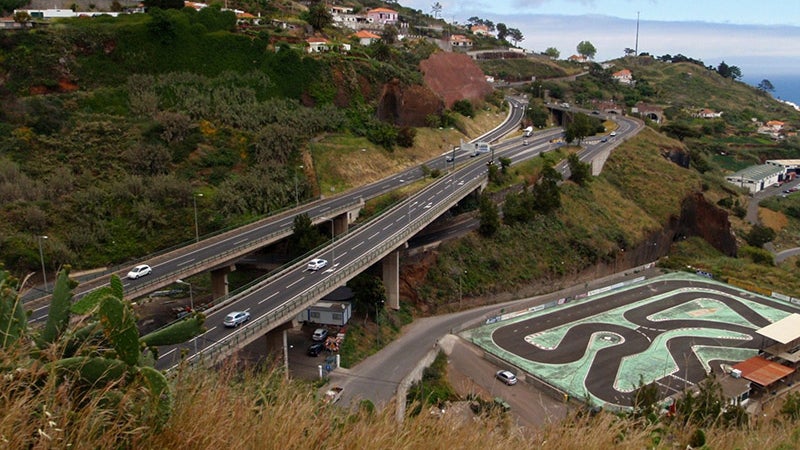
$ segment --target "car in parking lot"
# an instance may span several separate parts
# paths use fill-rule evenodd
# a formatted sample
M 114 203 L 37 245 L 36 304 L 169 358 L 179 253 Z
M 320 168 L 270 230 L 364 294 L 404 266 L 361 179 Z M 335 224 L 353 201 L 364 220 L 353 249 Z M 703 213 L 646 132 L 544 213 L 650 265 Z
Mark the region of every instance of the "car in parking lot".
M 327 339 L 328 335 L 328 330 L 324 328 L 316 328 L 311 337 L 313 341 L 318 342 L 324 341 Z
M 250 319 L 250 313 L 246 311 L 235 311 L 228 314 L 225 318 L 223 324 L 227 327 L 237 327 Z
M 324 351 L 325 348 L 323 343 L 319 342 L 318 342 L 309 346 L 307 350 L 307 355 L 310 356 L 315 357 L 317 356 Z
M 138 265 L 131 270 L 127 275 L 127 279 L 136 279 L 149 274 L 152 272 L 150 265 L 142 264 L 142 265 Z
M 515 375 L 511 372 L 507 370 L 501 370 L 496 373 L 496 378 L 504 383 L 509 386 L 513 385 L 517 383 L 517 379 Z
M 317 258 L 310 260 L 307 266 L 307 270 L 315 271 L 319 270 L 323 268 L 327 265 L 327 260 L 319 258 Z

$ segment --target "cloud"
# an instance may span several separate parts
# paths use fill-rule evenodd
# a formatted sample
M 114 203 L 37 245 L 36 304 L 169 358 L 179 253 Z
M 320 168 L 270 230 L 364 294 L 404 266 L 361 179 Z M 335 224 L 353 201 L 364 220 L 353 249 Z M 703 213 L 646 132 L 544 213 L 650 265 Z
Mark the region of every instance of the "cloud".
M 675 22 L 641 21 L 639 31 L 638 50 L 656 56 L 667 54 L 682 54 L 715 65 L 723 58 L 730 64 L 738 65 L 736 59 L 772 61 L 779 67 L 782 60 L 795 61 L 800 57 L 800 49 L 796 43 L 800 41 L 800 27 L 720 24 L 703 22 Z M 523 14 L 519 15 L 500 15 L 495 17 L 495 22 L 503 22 L 522 31 L 525 39 L 520 46 L 539 52 L 551 46 L 559 49 L 564 57 L 574 53 L 579 42 L 587 39 L 598 49 L 596 60 L 614 59 L 623 56 L 625 48 L 636 48 L 636 21 L 600 15 L 567 16 Z

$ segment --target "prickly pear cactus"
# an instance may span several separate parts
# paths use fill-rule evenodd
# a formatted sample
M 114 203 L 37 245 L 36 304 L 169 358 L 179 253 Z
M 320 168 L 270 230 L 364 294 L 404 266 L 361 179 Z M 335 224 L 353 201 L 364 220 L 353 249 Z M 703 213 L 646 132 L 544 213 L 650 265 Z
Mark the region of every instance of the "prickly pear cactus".
M 181 343 L 200 334 L 204 317 L 200 313 L 141 338 L 136 325 L 135 313 L 130 303 L 125 300 L 121 280 L 116 276 L 112 277 L 109 285 L 91 292 L 72 304 L 74 282 L 69 279 L 69 267 L 57 275 L 47 321 L 41 330 L 29 331 L 26 314 L 17 291 L 17 283 L 6 271 L 0 270 L 0 346 L 7 347 L 14 345 L 29 345 L 28 361 L 19 360 L 18 365 L 35 366 L 37 359 L 44 363 L 45 370 L 41 372 L 55 377 L 54 382 L 61 383 L 67 381 L 78 397 L 82 398 L 95 392 L 109 407 L 118 408 L 122 405 L 132 408 L 133 415 L 156 429 L 164 425 L 172 412 L 173 398 L 169 383 L 164 374 L 153 368 L 155 351 L 143 353 L 142 348 Z M 125 395 L 113 392 L 115 388 L 129 388 L 144 387 L 135 391 L 142 401 L 119 403 L 124 401 Z M 87 317 L 77 325 L 70 327 L 70 314 L 79 314 Z M 10 369 L 0 366 L 0 371 Z
M 27 330 L 27 317 L 24 310 L 21 299 L 17 294 L 17 280 L 12 277 L 7 271 L 0 270 L 0 347 L 7 348 L 16 344 Z

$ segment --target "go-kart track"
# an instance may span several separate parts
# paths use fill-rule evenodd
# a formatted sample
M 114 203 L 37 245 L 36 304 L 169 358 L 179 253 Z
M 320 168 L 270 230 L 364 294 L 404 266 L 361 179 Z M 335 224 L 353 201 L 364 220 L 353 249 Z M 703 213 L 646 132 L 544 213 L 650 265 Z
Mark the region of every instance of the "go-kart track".
M 674 273 L 646 280 L 641 279 L 614 289 L 538 311 L 507 315 L 512 317 L 471 330 L 471 340 L 487 352 L 572 397 L 589 401 L 592 405 L 628 409 L 632 403 L 632 394 L 642 380 L 645 384 L 655 381 L 663 398 L 690 387 L 703 379 L 711 369 L 720 374 L 720 364 L 734 364 L 756 355 L 766 342 L 757 330 L 800 310 L 788 302 L 763 296 L 702 277 L 685 273 Z

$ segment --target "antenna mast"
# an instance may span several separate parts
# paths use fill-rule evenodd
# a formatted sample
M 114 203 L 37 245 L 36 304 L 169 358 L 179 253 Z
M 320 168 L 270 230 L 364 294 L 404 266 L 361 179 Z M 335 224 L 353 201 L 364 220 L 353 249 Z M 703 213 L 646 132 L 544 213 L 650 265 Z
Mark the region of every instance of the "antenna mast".
M 639 28 L 639 13 L 637 10 L 637 19 L 636 34 L 635 47 L 634 52 L 634 56 L 638 56 L 638 48 Z

